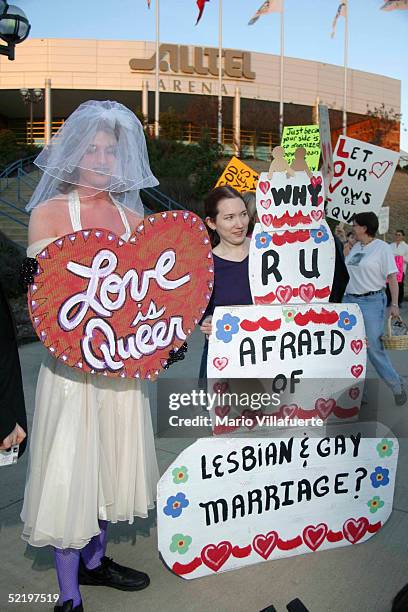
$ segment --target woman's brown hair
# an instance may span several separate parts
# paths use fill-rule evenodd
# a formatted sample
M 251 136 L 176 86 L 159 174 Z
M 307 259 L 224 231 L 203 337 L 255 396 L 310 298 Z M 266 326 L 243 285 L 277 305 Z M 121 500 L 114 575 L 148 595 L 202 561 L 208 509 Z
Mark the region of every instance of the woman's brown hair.
M 204 208 L 205 218 L 208 217 L 215 222 L 216 217 L 219 211 L 218 206 L 219 202 L 224 199 L 234 199 L 239 198 L 242 200 L 241 194 L 236 190 L 228 185 L 226 185 L 217 187 L 210 192 L 204 202 Z M 213 248 L 219 244 L 220 240 L 216 231 L 207 226 L 207 228 Z

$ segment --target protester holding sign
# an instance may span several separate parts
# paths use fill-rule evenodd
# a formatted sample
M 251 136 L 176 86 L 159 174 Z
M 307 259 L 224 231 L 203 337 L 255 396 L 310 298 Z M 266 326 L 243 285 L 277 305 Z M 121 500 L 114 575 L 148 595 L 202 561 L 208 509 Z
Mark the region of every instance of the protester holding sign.
M 381 338 L 384 328 L 386 309 L 386 303 L 385 286 L 388 278 L 392 299 L 390 311 L 390 316 L 397 317 L 399 313 L 398 300 L 398 287 L 396 277 L 397 270 L 390 246 L 384 242 L 375 238 L 378 227 L 378 219 L 374 212 L 356 214 L 353 219 L 354 232 L 357 241 L 346 259 L 346 263 L 350 277 L 344 298 L 344 302 L 358 304 L 363 314 L 368 344 L 368 355 L 378 374 L 393 391 L 396 405 L 402 405 L 406 402 L 407 396 L 402 384 L 402 380 L 394 368 L 384 348 Z
M 408 263 L 408 245 L 405 241 L 405 233 L 403 229 L 398 229 L 395 233 L 395 241 L 391 245 L 393 252 L 395 257 L 403 257 L 402 277 L 400 278 L 397 277 L 399 290 L 398 297 L 398 303 L 400 307 L 404 297 L 404 283 L 407 265 Z M 389 298 L 389 303 L 391 303 L 391 296 L 387 287 L 387 295 Z
M 211 322 L 213 313 L 216 306 L 238 305 L 248 305 L 252 303 L 248 272 L 249 249 L 250 241 L 247 237 L 249 218 L 245 203 L 239 192 L 229 186 L 216 187 L 205 200 L 205 221 L 209 231 L 213 247 L 214 269 L 214 287 L 212 296 L 201 323 L 201 329 L 208 337 L 212 329 Z M 205 378 L 208 349 L 208 343 L 206 339 L 200 370 L 200 379 Z
M 92 375 L 67 366 L 47 353 L 38 378 L 29 470 L 22 515 L 25 524 L 22 538 L 34 546 L 53 545 L 61 599 L 55 610 L 83 610 L 78 584 L 102 585 L 129 591 L 144 589 L 149 583 L 149 577 L 142 572 L 120 566 L 105 556 L 107 523 L 123 520 L 133 523 L 134 516 L 146 517 L 149 509 L 153 508 L 158 474 L 148 396 L 140 381 Z M 117 102 L 90 102 L 81 104 L 35 161 L 44 174 L 27 208 L 31 211 L 28 256 L 35 257 L 59 237 L 88 228 L 105 228 L 117 234 L 126 243 L 144 213 L 138 189 L 158 184 L 150 169 L 142 126 L 132 112 Z M 49 286 L 50 294 L 57 288 Z
M 0 284 L 0 369 L 1 373 L 0 382 L 0 450 L 9 450 L 12 446 L 20 444 L 19 455 L 24 452 L 26 441 L 27 422 L 20 365 L 17 346 L 15 328 L 10 307 L 1 283 Z

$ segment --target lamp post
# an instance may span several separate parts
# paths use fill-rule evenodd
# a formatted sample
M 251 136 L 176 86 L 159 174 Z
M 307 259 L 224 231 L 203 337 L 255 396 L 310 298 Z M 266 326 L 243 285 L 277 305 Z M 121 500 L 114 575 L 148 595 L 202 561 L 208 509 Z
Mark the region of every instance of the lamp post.
M 34 140 L 33 135 L 33 108 L 34 104 L 41 102 L 43 99 L 43 91 L 40 89 L 32 89 L 20 88 L 20 93 L 25 103 L 25 104 L 29 105 L 30 109 L 30 144 L 33 144 Z
M 8 4 L 6 0 L 0 0 L 0 39 L 4 41 L 7 45 L 0 45 L 0 55 L 6 55 L 10 61 L 15 59 L 15 45 L 24 41 L 28 36 L 31 26 L 24 12 L 16 6 Z

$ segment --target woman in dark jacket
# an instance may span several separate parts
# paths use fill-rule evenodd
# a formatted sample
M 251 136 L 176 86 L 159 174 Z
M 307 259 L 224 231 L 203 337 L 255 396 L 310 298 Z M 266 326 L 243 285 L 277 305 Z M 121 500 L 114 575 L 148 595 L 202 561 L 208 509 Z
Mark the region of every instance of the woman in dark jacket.
M 3 288 L 0 282 L 0 450 L 6 450 L 17 444 L 20 444 L 19 455 L 24 452 L 26 444 L 27 423 L 21 373 L 16 338 L 16 331 L 12 314 Z

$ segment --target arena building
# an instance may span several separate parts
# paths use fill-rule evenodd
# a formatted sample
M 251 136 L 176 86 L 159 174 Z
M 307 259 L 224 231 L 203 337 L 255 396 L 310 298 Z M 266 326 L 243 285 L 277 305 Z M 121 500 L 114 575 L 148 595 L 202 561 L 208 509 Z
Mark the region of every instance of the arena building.
M 20 140 L 42 144 L 80 103 L 89 99 L 115 99 L 144 116 L 149 129 L 154 121 L 155 42 L 69 39 L 30 39 L 18 47 L 15 62 L 0 56 L 0 127 L 14 130 Z M 280 56 L 233 49 L 223 49 L 223 142 L 227 147 L 246 148 L 248 153 L 260 149 L 268 153 L 279 139 Z M 182 122 L 180 139 L 188 142 L 197 141 L 204 125 L 217 138 L 218 49 L 162 43 L 160 47 L 160 111 L 165 112 L 172 108 Z M 316 121 L 316 106 L 319 101 L 329 107 L 333 141 L 341 131 L 343 99 L 343 67 L 307 60 L 284 57 L 284 125 L 310 124 Z M 347 130 L 348 135 L 399 150 L 400 145 L 399 121 L 382 121 L 379 131 L 378 109 L 394 118 L 400 111 L 401 85 L 399 80 L 375 74 L 348 69 Z M 20 89 L 37 90 L 36 95 L 22 97 Z

